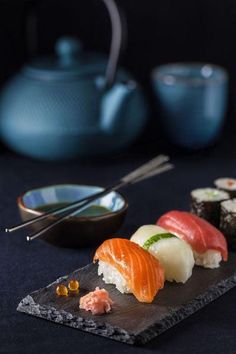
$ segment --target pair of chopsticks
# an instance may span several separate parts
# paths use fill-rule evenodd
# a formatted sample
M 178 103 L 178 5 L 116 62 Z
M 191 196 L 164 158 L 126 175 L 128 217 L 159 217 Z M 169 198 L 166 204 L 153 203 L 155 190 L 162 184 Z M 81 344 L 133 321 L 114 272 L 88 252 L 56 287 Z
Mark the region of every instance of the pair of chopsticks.
M 26 237 L 27 241 L 31 241 L 39 237 L 51 229 L 55 226 L 67 219 L 76 215 L 83 211 L 93 204 L 94 201 L 110 193 L 128 185 L 132 185 L 154 176 L 158 175 L 172 169 L 175 166 L 167 161 L 169 161 L 169 157 L 165 155 L 160 155 L 144 164 L 138 168 L 124 176 L 114 184 L 107 187 L 102 191 L 69 204 L 64 207 L 55 209 L 51 211 L 47 212 L 40 216 L 34 218 L 30 220 L 14 226 L 4 229 L 4 231 L 10 233 L 21 229 L 43 220 L 47 219 L 48 217 L 58 215 L 62 213 L 64 214 L 47 226 L 41 229 L 35 233 L 30 235 Z

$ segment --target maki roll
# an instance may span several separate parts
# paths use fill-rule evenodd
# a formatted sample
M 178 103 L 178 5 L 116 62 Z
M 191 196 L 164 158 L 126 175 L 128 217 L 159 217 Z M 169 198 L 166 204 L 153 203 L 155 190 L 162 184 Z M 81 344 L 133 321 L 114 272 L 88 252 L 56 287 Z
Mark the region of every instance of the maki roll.
M 214 185 L 220 190 L 222 190 L 228 193 L 231 199 L 232 198 L 236 198 L 236 179 L 230 178 L 219 178 L 214 181 Z
M 202 266 L 206 268 L 218 268 L 222 259 L 227 262 L 228 254 L 227 244 L 224 235 L 212 225 L 205 220 L 188 212 L 178 211 L 174 210 L 166 213 L 157 221 L 157 225 L 161 226 L 181 239 L 186 241 L 192 248 L 196 265 Z
M 215 226 L 219 228 L 220 218 L 220 203 L 225 200 L 229 199 L 230 197 L 228 193 L 214 188 L 202 188 L 200 189 L 196 189 L 191 192 L 191 212 L 196 215 L 206 220 Z
M 235 250 L 236 248 L 236 199 L 231 199 L 233 200 L 228 200 L 221 203 L 221 209 L 220 228 L 221 230 L 225 236 L 228 242 L 230 248 Z
M 131 241 L 136 243 L 145 249 L 155 257 L 159 260 L 164 269 L 165 279 L 172 282 L 173 281 L 184 283 L 191 277 L 194 264 L 194 259 L 192 250 L 190 246 L 184 241 L 178 238 L 164 229 L 156 225 L 144 225 L 139 228 L 131 237 Z
M 159 261 L 138 245 L 126 239 L 114 238 L 115 239 L 110 239 L 103 242 L 96 251 L 93 262 L 98 261 L 98 275 L 103 275 L 104 282 L 108 284 L 114 284 L 121 293 L 131 293 L 141 302 L 151 303 L 158 292 L 164 285 L 164 271 Z

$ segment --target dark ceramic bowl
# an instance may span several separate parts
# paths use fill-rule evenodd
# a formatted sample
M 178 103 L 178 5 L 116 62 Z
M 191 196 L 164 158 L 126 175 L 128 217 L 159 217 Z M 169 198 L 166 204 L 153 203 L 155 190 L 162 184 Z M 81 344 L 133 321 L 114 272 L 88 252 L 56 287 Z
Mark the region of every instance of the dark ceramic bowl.
M 109 210 L 102 215 L 92 216 L 74 216 L 57 225 L 41 237 L 45 241 L 61 247 L 82 247 L 100 244 L 105 239 L 111 237 L 122 225 L 128 206 L 126 199 L 120 194 L 116 192 L 112 192 L 107 195 L 95 201 L 93 205 L 106 208 Z M 42 208 L 47 208 L 49 205 L 61 203 L 70 203 L 95 193 L 103 190 L 103 188 L 95 186 L 79 185 L 66 184 L 64 185 L 55 185 L 27 191 L 27 192 L 20 196 L 17 201 L 22 220 L 25 221 L 43 214 Z M 57 220 L 58 216 L 50 216 L 47 220 L 41 221 L 35 224 L 31 225 L 29 231 L 34 232 L 54 221 Z

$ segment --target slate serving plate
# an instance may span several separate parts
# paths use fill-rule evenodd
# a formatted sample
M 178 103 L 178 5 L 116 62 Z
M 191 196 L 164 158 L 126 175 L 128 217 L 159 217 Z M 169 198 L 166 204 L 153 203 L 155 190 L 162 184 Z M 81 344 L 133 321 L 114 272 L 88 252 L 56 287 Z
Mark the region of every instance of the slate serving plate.
M 25 297 L 19 304 L 17 310 L 29 314 L 58 323 L 73 327 L 88 332 L 99 335 L 130 344 L 142 344 L 152 339 L 203 307 L 229 290 L 236 285 L 236 253 L 231 253 L 229 257 L 229 261 L 217 269 L 211 270 L 195 267 L 192 276 L 187 283 L 183 285 L 179 284 L 166 282 L 164 288 L 157 296 L 152 304 L 144 304 L 137 301 L 134 296 L 128 294 L 124 295 L 117 291 L 114 286 L 104 284 L 101 277 L 97 277 L 97 264 L 90 264 L 83 268 L 77 270 L 67 276 L 61 277 L 51 284 L 32 293 Z M 114 302 L 113 311 L 109 314 L 98 316 L 93 316 L 92 314 L 79 309 L 79 298 L 89 291 L 93 290 L 97 286 L 102 287 L 108 290 Z M 76 296 L 71 296 L 64 298 L 55 296 L 55 290 L 58 283 L 67 283 L 70 278 L 75 278 L 79 279 L 81 288 L 80 293 Z

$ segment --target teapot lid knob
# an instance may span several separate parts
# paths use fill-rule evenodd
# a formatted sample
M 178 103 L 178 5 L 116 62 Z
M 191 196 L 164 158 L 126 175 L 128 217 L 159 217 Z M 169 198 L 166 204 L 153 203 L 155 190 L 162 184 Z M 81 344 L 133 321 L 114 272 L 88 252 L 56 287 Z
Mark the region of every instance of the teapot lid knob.
M 58 39 L 56 43 L 55 48 L 56 53 L 59 58 L 59 59 L 62 64 L 67 65 L 76 60 L 78 60 L 79 53 L 81 52 L 82 48 L 82 44 L 78 39 L 71 37 L 63 37 Z

